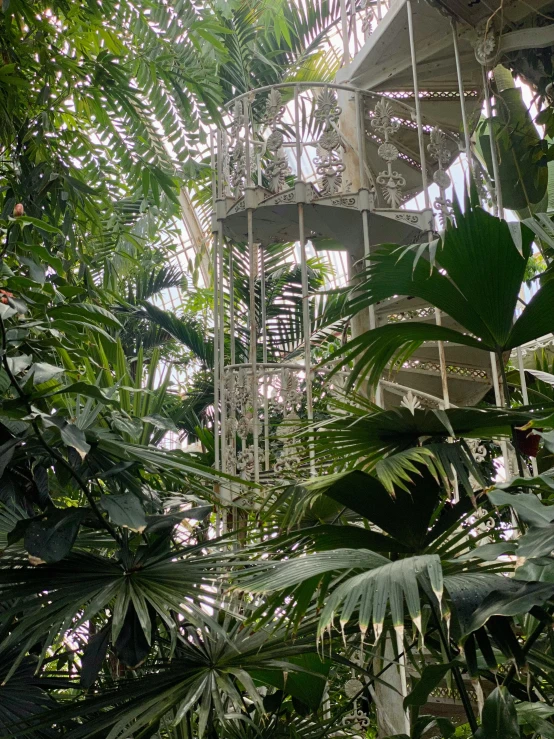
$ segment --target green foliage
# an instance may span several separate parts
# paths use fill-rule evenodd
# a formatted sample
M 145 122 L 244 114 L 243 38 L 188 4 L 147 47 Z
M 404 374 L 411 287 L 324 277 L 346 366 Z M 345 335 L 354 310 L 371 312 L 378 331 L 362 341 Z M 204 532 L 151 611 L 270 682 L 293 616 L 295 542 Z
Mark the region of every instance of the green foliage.
M 541 146 L 541 140 L 532 118 L 523 100 L 521 88 L 512 87 L 498 92 L 497 97 L 495 114 L 492 119 L 493 140 L 499 165 L 500 184 L 504 207 L 514 210 L 528 209 L 532 212 L 533 208 L 542 203 L 546 193 L 549 175 L 546 163 L 551 156 L 545 155 Z M 489 173 L 493 172 L 489 126 L 489 119 L 481 121 L 478 137 Z M 540 116 L 537 122 L 541 123 Z
M 369 331 L 350 341 L 332 356 L 340 359 L 333 371 L 337 371 L 353 361 L 354 367 L 349 379 L 349 385 L 367 378 L 375 386 L 386 366 L 399 366 L 425 341 L 446 341 L 495 353 L 499 356 L 505 351 L 541 337 L 553 330 L 552 312 L 548 309 L 554 294 L 551 282 L 547 282 L 535 293 L 514 323 L 513 317 L 531 253 L 532 233 L 527 227 L 518 223 L 510 224 L 491 215 L 468 200 L 463 213 L 457 208 L 454 222 L 448 223 L 444 236 L 434 243 L 403 247 L 386 245 L 372 255 L 371 264 L 363 274 L 349 303 L 348 314 L 354 315 L 364 308 L 398 294 L 411 295 L 425 300 L 453 319 L 457 328 L 414 322 L 390 324 Z

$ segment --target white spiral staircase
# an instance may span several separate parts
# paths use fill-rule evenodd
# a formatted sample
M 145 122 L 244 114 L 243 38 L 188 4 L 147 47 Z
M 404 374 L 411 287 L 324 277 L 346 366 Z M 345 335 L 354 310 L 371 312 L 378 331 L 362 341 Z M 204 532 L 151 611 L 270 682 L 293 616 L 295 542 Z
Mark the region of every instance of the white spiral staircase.
M 255 479 L 270 466 L 269 413 L 279 403 L 284 417 L 293 418 L 304 401 L 310 418 L 312 413 L 310 347 L 307 340 L 302 361 L 279 364 L 269 363 L 263 299 L 261 316 L 256 314 L 255 285 L 264 268 L 264 251 L 269 244 L 296 241 L 300 243 L 305 333 L 309 334 L 310 316 L 305 245 L 310 242 L 317 249 L 339 249 L 347 253 L 353 266 L 381 243 L 418 243 L 430 239 L 451 214 L 451 167 L 462 154 L 480 178 L 488 201 L 498 195 L 474 153 L 471 137 L 484 106 L 490 114 L 489 72 L 505 53 L 535 43 L 554 43 L 551 25 L 532 34 L 518 26 L 534 9 L 547 10 L 554 3 L 535 0 L 525 3 L 490 0 L 393 0 L 387 10 L 381 3 L 381 19 L 375 24 L 377 1 L 356 6 L 349 20 L 356 39 L 365 28 L 365 41 L 351 59 L 352 35 L 345 35 L 344 64 L 335 83 L 288 83 L 255 90 L 234 100 L 227 112 L 227 124 L 218 134 L 213 148 L 217 174 L 214 184 L 214 261 L 217 316 L 216 339 L 222 347 L 226 305 L 223 290 L 233 291 L 223 264 L 223 241 L 232 253 L 233 243 L 247 245 L 250 264 L 250 308 L 248 315 L 234 316 L 231 300 L 230 330 L 250 335 L 249 361 L 225 365 L 224 353 L 217 349 L 216 406 L 221 398 L 221 447 L 216 451 L 223 470 Z M 495 367 L 487 353 L 452 344 L 426 343 L 408 361 L 383 377 L 378 398 L 385 408 L 400 404 L 408 395 L 411 403 L 432 407 L 477 404 L 493 385 L 500 403 Z M 353 334 L 393 321 L 438 321 L 455 329 L 457 325 L 422 301 L 408 296 L 399 296 L 379 304 L 351 322 Z M 456 164 L 459 177 L 464 177 L 461 164 Z M 305 399 L 298 390 L 305 383 Z M 348 31 L 347 13 L 342 30 Z

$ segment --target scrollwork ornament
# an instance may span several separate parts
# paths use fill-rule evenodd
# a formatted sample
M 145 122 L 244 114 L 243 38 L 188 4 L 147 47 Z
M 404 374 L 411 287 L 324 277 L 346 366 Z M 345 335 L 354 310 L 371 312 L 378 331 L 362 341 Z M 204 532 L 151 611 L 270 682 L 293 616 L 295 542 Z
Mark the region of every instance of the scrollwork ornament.
M 443 189 L 447 189 L 451 185 L 451 181 L 450 177 L 446 171 L 439 169 L 433 175 L 433 180 L 439 187 Z
M 399 121 L 395 120 L 391 103 L 385 99 L 380 99 L 375 106 L 371 120 L 371 126 L 376 132 L 384 137 L 385 141 L 388 141 L 389 137 L 395 134 L 398 130 L 400 126 Z
M 285 183 L 286 177 L 290 170 L 285 152 L 283 148 L 284 140 L 283 132 L 277 130 L 277 126 L 281 123 L 285 111 L 285 107 L 281 104 L 282 100 L 281 94 L 278 89 L 273 88 L 270 92 L 266 104 L 266 109 L 262 121 L 269 126 L 271 132 L 266 141 L 266 150 L 269 152 L 275 152 L 273 158 L 268 161 L 264 168 L 264 174 L 269 183 L 269 190 L 274 193 L 281 192 Z
M 415 416 L 415 409 L 421 409 L 422 405 L 418 397 L 410 390 L 402 399 L 400 403 L 401 406 L 408 409 Z
M 274 193 L 280 192 L 285 184 L 287 175 L 291 171 L 284 151 L 281 149 L 276 152 L 274 159 L 270 160 L 264 169 L 264 173 L 269 183 L 269 190 Z
M 344 716 L 341 721 L 342 725 L 350 728 L 361 733 L 365 733 L 365 732 L 369 726 L 370 721 L 368 715 L 360 709 L 356 708 L 351 713 Z
M 286 471 L 291 471 L 296 469 L 300 463 L 300 449 L 294 438 L 300 429 L 298 422 L 300 419 L 296 413 L 293 411 L 286 415 L 281 423 L 278 427 L 276 433 L 277 439 L 282 443 L 282 447 L 280 455 L 275 464 L 275 469 L 277 473 L 282 473 Z
M 244 188 L 246 181 L 246 152 L 244 144 L 241 140 L 238 140 L 230 153 L 229 162 L 230 160 L 230 169 L 229 184 L 232 191 L 235 196 L 239 194 Z
M 229 446 L 226 450 L 225 455 L 224 465 L 225 471 L 229 474 L 234 475 L 236 471 L 237 463 L 237 456 L 235 451 L 233 447 Z
M 466 439 L 466 443 L 469 448 L 473 458 L 475 462 L 479 463 L 483 462 L 486 458 L 487 454 L 487 449 L 485 445 L 480 440 L 476 439 Z
M 389 171 L 384 171 L 378 174 L 376 181 L 381 186 L 384 198 L 388 205 L 392 208 L 396 208 L 400 206 L 403 200 L 403 189 L 407 183 L 405 179 L 398 171 L 393 171 L 389 161 Z
M 440 197 L 435 198 L 434 203 L 436 211 L 437 209 L 439 219 L 442 227 L 446 224 L 447 219 L 451 218 L 453 214 L 453 208 L 452 201 L 444 196 Z
M 497 52 L 497 40 L 492 26 L 486 22 L 478 26 L 476 30 L 477 36 L 474 45 L 475 56 L 478 62 L 483 66 L 487 66 L 494 63 Z
M 340 191 L 342 183 L 342 174 L 346 168 L 339 154 L 333 151 L 327 152 L 318 146 L 318 154 L 314 159 L 317 173 L 320 177 L 319 184 L 321 195 L 331 195 Z
M 240 131 L 244 126 L 246 122 L 244 112 L 244 105 L 242 100 L 236 100 L 234 105 L 230 129 L 231 136 L 235 139 L 239 138 Z
M 360 5 L 360 9 L 363 13 L 362 17 L 361 28 L 364 40 L 367 40 L 371 34 L 373 30 L 373 23 L 376 18 L 375 12 L 373 8 L 370 4 L 369 0 L 362 0 Z
M 280 91 L 274 87 L 270 92 L 266 102 L 266 107 L 262 122 L 270 127 L 271 131 L 274 132 L 281 121 L 285 111 L 285 106 L 282 105 L 282 97 Z
M 237 421 L 237 433 L 243 441 L 253 432 L 253 417 L 243 416 Z
M 339 153 L 342 144 L 340 135 L 334 126 L 339 119 L 342 109 L 338 106 L 336 92 L 327 88 L 319 94 L 316 103 L 315 119 L 323 125 L 323 131 L 318 140 L 316 154 L 313 161 L 316 167 L 316 171 L 319 176 L 318 184 L 321 195 L 331 195 L 341 190 L 342 182 L 342 174 L 346 169 L 342 157 Z
M 238 423 L 237 419 L 233 416 L 227 418 L 226 427 L 227 440 L 230 441 L 234 439 L 238 432 Z
M 282 146 L 284 142 L 284 138 L 283 134 L 279 131 L 272 131 L 268 138 L 266 142 L 266 149 L 269 151 L 275 151 L 279 150 Z
M 358 678 L 352 678 L 347 680 L 344 686 L 344 690 L 346 695 L 349 699 L 354 699 L 360 694 L 363 689 L 363 684 Z
M 394 114 L 392 106 L 386 99 L 380 99 L 375 106 L 371 120 L 371 126 L 383 140 L 378 149 L 378 156 L 386 162 L 387 169 L 379 173 L 376 179 L 381 188 L 385 202 L 392 208 L 396 208 L 400 206 L 403 200 L 403 189 L 406 184 L 405 177 L 393 168 L 392 162 L 399 158 L 399 151 L 395 144 L 390 141 L 391 137 L 398 131 L 400 124 L 393 116 Z
M 335 91 L 328 88 L 325 88 L 317 98 L 315 116 L 316 120 L 324 125 L 326 130 L 339 120 L 342 110 L 338 103 Z
M 243 479 L 249 480 L 253 478 L 255 466 L 255 454 L 253 446 L 242 450 L 237 454 L 236 467 Z
M 446 137 L 443 131 L 436 127 L 432 129 L 430 136 L 430 142 L 427 147 L 429 153 L 432 159 L 438 163 L 440 169 L 444 169 L 450 162 L 452 154 L 446 143 Z
M 393 143 L 389 142 L 385 142 L 379 146 L 378 151 L 378 156 L 387 161 L 393 161 L 397 159 L 399 155 L 399 152 L 397 148 Z
M 221 139 L 221 159 L 222 165 L 223 191 L 226 196 L 232 196 L 231 179 L 231 166 L 229 146 L 228 138 L 226 132 L 224 132 Z
M 249 378 L 244 370 L 239 370 L 238 376 L 236 379 L 233 389 L 236 399 L 237 404 L 243 407 L 251 406 L 252 402 L 252 396 Z
M 452 204 L 446 195 L 446 191 L 451 185 L 451 180 L 444 168 L 451 162 L 452 154 L 446 143 L 446 136 L 439 128 L 435 127 L 430 134 L 430 142 L 427 147 L 431 160 L 438 162 L 438 168 L 433 175 L 433 180 L 439 187 L 440 191 L 440 195 L 435 199 L 434 204 L 438 212 L 441 224 L 444 226 L 447 220 L 452 214 Z

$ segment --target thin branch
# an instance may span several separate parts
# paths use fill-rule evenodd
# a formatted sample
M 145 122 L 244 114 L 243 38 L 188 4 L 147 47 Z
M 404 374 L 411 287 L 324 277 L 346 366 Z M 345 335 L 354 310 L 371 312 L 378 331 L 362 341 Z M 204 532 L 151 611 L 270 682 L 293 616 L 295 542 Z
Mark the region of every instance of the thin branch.
M 477 731 L 478 726 L 468 693 L 459 669 L 458 667 L 452 666 L 452 671 L 457 688 L 471 729 L 473 734 Z M 444 633 L 439 615 L 436 610 L 434 603 L 429 599 L 430 606 L 433 617 L 435 621 L 440 640 L 445 650 L 449 662 L 452 662 L 453 657 L 449 641 Z

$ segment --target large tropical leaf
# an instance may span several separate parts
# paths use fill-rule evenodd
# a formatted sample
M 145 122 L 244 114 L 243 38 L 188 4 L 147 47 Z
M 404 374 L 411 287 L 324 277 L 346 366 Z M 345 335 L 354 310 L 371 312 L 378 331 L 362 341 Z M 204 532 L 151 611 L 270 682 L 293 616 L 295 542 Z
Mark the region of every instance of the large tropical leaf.
M 207 559 L 193 555 L 194 549 L 189 550 L 189 556 L 176 559 L 175 552 L 157 552 L 155 544 L 149 552 L 139 550 L 135 555 L 125 554 L 121 560 L 83 552 L 75 552 L 56 564 L 33 566 L 17 555 L 5 560 L 11 566 L 0 569 L 0 590 L 3 602 L 13 603 L 0 614 L 0 625 L 19 613 L 23 608 L 24 613 L 2 641 L 0 650 L 20 650 L 19 659 L 23 657 L 25 650 L 38 641 L 42 642 L 43 658 L 55 639 L 76 629 L 83 623 L 110 608 L 112 615 L 112 641 L 116 641 L 123 630 L 132 629 L 134 624 L 125 621 L 130 607 L 137 613 L 141 630 L 150 644 L 153 619 L 159 618 L 169 631 L 176 629 L 174 614 L 179 613 L 194 623 L 210 622 L 208 614 L 201 608 L 201 603 L 213 603 L 213 598 L 206 589 L 199 588 L 200 583 L 210 584 L 215 574 Z M 18 667 L 15 661 L 11 669 Z
M 430 303 L 455 321 L 456 328 L 418 322 L 389 324 L 369 331 L 354 339 L 334 354 L 339 360 L 334 372 L 354 361 L 354 370 L 349 380 L 350 385 L 365 376 L 375 385 L 387 364 L 400 365 L 425 341 L 451 342 L 494 352 L 498 354 L 549 333 L 554 327 L 550 309 L 554 295 L 552 284 L 546 283 L 534 296 L 514 323 L 513 319 L 528 260 L 531 254 L 532 231 L 522 224 L 510 224 L 491 215 L 479 207 L 468 204 L 464 213 L 457 208 L 454 222 L 448 223 L 444 234 L 435 244 L 401 248 L 390 244 L 375 252 L 350 301 L 349 314 L 354 315 L 367 306 L 399 294 L 418 297 Z
M 340 614 L 340 622 L 343 628 L 355 611 L 359 612 L 358 621 L 363 636 L 372 625 L 377 639 L 381 635 L 384 620 L 390 609 L 395 628 L 404 629 L 404 600 L 411 617 L 419 629 L 421 620 L 421 602 L 418 585 L 421 581 L 429 582 L 436 596 L 440 600 L 443 588 L 443 582 L 440 558 L 436 555 L 422 555 L 393 562 L 380 554 L 362 549 L 352 550 L 346 549 L 317 553 L 282 562 L 255 565 L 238 576 L 239 587 L 251 593 L 269 593 L 287 589 L 328 573 L 335 573 L 340 583 L 327 598 L 318 626 L 319 639 L 332 627 L 335 617 Z

